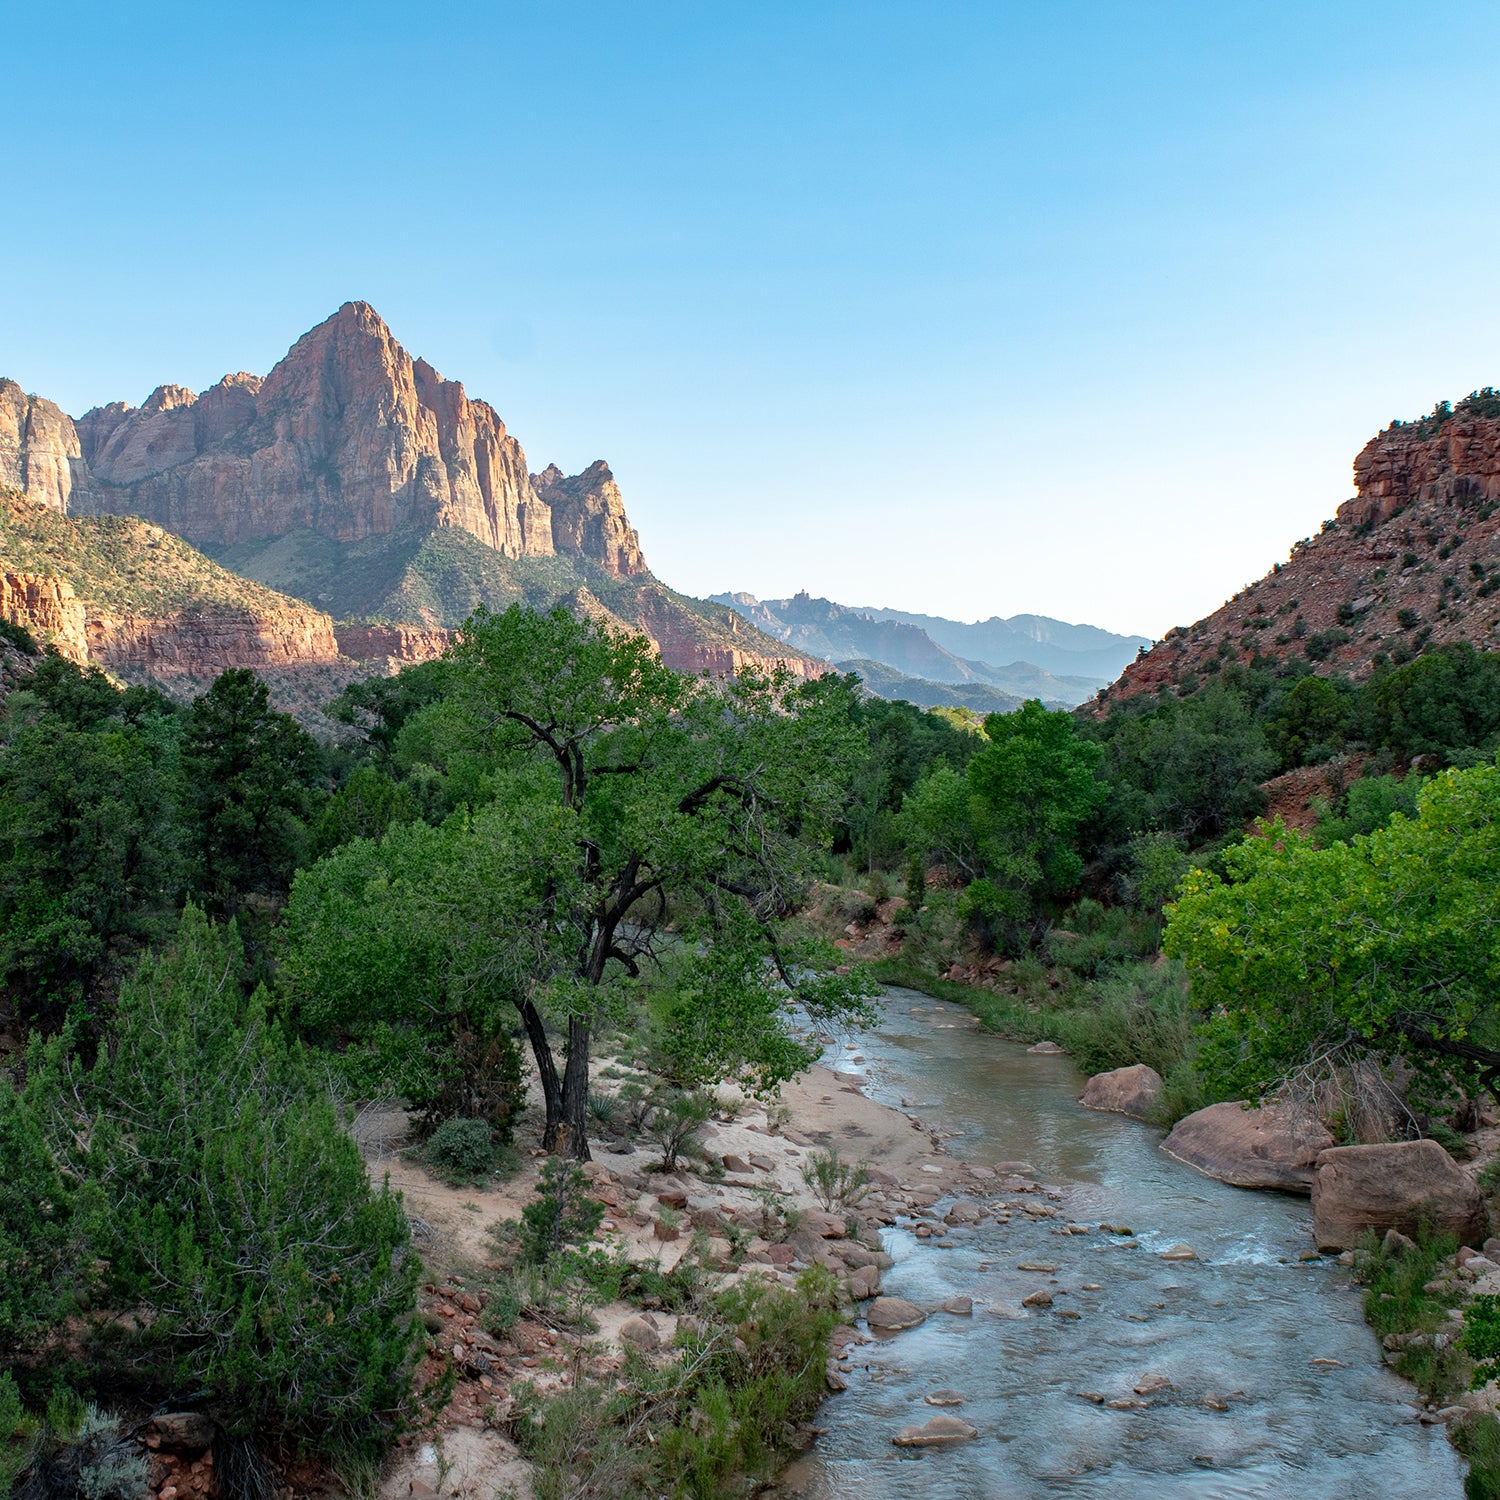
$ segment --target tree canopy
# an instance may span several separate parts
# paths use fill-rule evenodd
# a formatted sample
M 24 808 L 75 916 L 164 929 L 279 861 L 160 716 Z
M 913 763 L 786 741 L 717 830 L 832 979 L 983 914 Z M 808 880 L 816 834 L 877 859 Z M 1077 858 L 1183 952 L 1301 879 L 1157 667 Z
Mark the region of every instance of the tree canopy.
M 1250 1097 L 1295 1077 L 1312 1084 L 1367 1056 L 1383 1059 L 1402 1056 L 1438 1095 L 1452 1083 L 1498 1089 L 1500 1079 L 1500 767 L 1445 771 L 1422 787 L 1414 819 L 1396 812 L 1384 828 L 1323 847 L 1278 824 L 1224 852 L 1225 878 L 1197 869 L 1187 876 L 1170 914 L 1163 947 L 1188 965 L 1197 1002 L 1210 1014 L 1200 1064 L 1226 1088 Z

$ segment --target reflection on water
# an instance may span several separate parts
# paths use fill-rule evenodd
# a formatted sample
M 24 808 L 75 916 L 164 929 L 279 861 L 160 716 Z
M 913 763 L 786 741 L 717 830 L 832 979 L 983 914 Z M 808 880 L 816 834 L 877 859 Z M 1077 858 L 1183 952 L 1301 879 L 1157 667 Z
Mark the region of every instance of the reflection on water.
M 1346 1272 L 1331 1263 L 1298 1261 L 1311 1246 L 1308 1200 L 1236 1190 L 1204 1178 L 1158 1152 L 1159 1132 L 1120 1117 L 1086 1112 L 1075 1104 L 1082 1080 L 1067 1058 L 1038 1056 L 955 1023 L 964 1013 L 907 990 L 891 989 L 879 1033 L 860 1039 L 872 1096 L 889 1103 L 916 1098 L 923 1120 L 964 1132 L 949 1149 L 977 1165 L 1024 1158 L 1036 1166 L 1039 1180 L 1064 1186 L 1060 1205 L 1071 1221 L 1130 1226 L 1139 1237 L 1054 1234 L 1057 1221 L 992 1223 L 954 1233 L 954 1249 L 937 1249 L 897 1227 L 886 1243 L 896 1262 L 884 1290 L 928 1306 L 959 1293 L 975 1297 L 973 1318 L 933 1314 L 922 1327 L 850 1351 L 857 1366 L 848 1391 L 829 1398 L 818 1419 L 829 1430 L 803 1468 L 807 1495 L 818 1500 L 992 1500 L 1064 1495 L 1185 1500 L 1346 1500 L 1346 1496 L 1459 1500 L 1464 1469 L 1441 1430 L 1416 1423 L 1411 1388 L 1383 1367 Z M 891 1435 L 936 1413 L 922 1397 L 938 1387 L 955 1387 L 968 1398 L 958 1412 L 980 1430 L 980 1438 L 954 1450 L 897 1450 Z M 1127 1400 L 1146 1373 L 1165 1374 L 1175 1387 L 1139 1409 L 1111 1409 L 1077 1393 Z M 1021 1311 L 1020 1298 L 1043 1286 L 1054 1295 L 1055 1311 Z M 1163 1262 L 1159 1252 L 1185 1241 L 1199 1260 Z M 1054 1263 L 1055 1274 L 1019 1271 L 1020 1262 Z M 1228 1410 L 1203 1404 L 1212 1393 Z

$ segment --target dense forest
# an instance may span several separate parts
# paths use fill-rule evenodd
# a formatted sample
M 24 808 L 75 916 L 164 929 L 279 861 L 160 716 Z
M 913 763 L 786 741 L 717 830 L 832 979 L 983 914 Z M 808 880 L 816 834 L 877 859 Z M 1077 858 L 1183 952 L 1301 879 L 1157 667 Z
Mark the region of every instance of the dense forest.
M 667 671 L 639 637 L 519 608 L 474 618 L 445 658 L 350 687 L 331 709 L 344 737 L 321 743 L 276 709 L 252 672 L 230 670 L 187 706 L 75 665 L 8 628 L 0 776 L 0 1334 L 3 1476 L 50 1495 L 87 1463 L 98 1494 L 130 1493 L 129 1457 L 99 1412 L 192 1401 L 222 1428 L 221 1492 L 263 1493 L 263 1452 L 282 1444 L 342 1457 L 375 1455 L 433 1399 L 417 1380 L 420 1262 L 398 1199 L 370 1179 L 347 1124 L 360 1101 L 398 1099 L 440 1159 L 486 1171 L 512 1147 L 530 1074 L 549 1165 L 518 1242 L 534 1264 L 578 1254 L 594 1227 L 578 1170 L 611 1107 L 591 1093 L 590 1056 L 600 1037 L 630 1037 L 655 1079 L 639 1113 L 685 1144 L 717 1084 L 764 1096 L 817 1058 L 819 1029 L 865 1021 L 880 977 L 959 996 L 1006 1034 L 1063 1041 L 1088 1071 L 1144 1060 L 1164 1075 L 1163 1123 L 1213 1098 L 1251 1098 L 1292 1078 L 1323 1096 L 1398 1053 L 1418 1069 L 1408 1129 L 1442 1138 L 1500 1073 L 1495 922 L 1500 658 L 1452 646 L 1361 680 L 1230 663 L 1193 691 L 1070 715 L 1035 703 L 987 719 L 862 696 L 855 677 L 692 679 Z M 788 1374 L 830 1327 L 826 1287 L 790 1307 L 762 1307 L 776 1357 L 706 1365 L 653 1464 L 689 1450 L 703 1401 L 731 1403 L 742 1449 L 773 1386 L 784 1411 L 814 1398 Z M 1258 824 L 1272 777 L 1322 766 L 1327 795 L 1309 832 Z M 867 967 L 844 935 L 885 931 L 888 951 Z

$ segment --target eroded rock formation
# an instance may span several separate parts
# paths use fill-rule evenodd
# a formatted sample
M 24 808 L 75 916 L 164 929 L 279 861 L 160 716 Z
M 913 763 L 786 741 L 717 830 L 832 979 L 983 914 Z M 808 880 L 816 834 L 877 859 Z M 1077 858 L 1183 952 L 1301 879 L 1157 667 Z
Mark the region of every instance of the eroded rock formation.
M 1362 677 L 1382 653 L 1397 662 L 1446 642 L 1467 641 L 1484 650 L 1500 649 L 1500 610 L 1493 596 L 1500 587 L 1500 396 L 1480 391 L 1448 414 L 1388 427 L 1368 443 L 1353 463 L 1357 492 L 1317 534 L 1296 544 L 1288 558 L 1216 611 L 1190 626 L 1175 628 L 1123 672 L 1098 707 L 1143 692 L 1192 691 L 1228 663 L 1305 657 L 1315 668 Z

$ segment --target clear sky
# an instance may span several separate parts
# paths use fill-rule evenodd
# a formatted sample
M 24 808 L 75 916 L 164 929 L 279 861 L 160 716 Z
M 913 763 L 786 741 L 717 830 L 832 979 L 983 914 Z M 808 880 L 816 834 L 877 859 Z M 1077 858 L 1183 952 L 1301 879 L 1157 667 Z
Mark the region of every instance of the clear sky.
M 655 571 L 687 592 L 812 593 L 967 618 L 1032 611 L 1152 635 L 1205 613 L 1284 554 L 1351 493 L 1351 457 L 1382 424 L 1500 380 L 1500 5 L 1488 3 L 1013 3 L 609 0 L 605 3 L 71 5 L 64 0 L 7 13 L 0 372 L 75 412 L 174 380 L 200 389 L 232 369 L 265 372 L 299 334 L 350 297 L 372 301 L 407 347 L 496 406 L 537 467 L 610 461 Z

